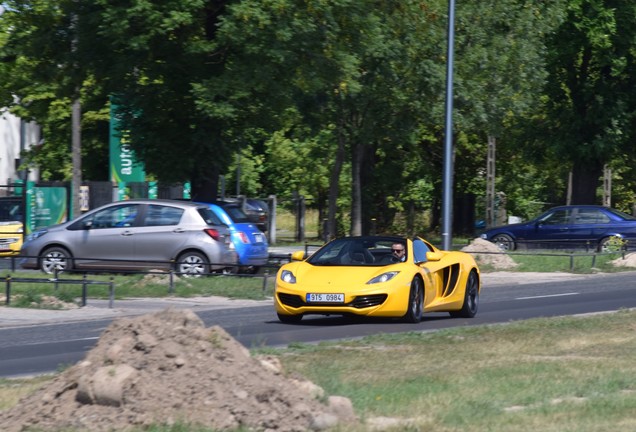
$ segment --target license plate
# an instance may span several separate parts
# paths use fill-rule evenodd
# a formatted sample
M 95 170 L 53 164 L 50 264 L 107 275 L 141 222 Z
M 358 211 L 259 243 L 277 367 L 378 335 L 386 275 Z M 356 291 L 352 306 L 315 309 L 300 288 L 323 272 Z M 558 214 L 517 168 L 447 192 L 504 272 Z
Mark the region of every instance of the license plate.
M 262 243 L 263 241 L 263 235 L 261 234 L 255 234 L 254 236 L 256 244 L 257 243 Z
M 340 293 L 339 294 L 327 293 L 307 293 L 306 296 L 306 302 L 309 303 L 344 303 L 344 294 Z

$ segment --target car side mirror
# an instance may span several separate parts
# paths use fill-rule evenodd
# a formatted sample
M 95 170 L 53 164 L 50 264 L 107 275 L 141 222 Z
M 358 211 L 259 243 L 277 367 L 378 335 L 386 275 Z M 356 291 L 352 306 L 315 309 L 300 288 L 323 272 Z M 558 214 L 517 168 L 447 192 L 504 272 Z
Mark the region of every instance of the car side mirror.
M 304 251 L 296 251 L 291 254 L 291 261 L 303 261 L 306 257 L 306 255 Z
M 90 220 L 83 223 L 83 229 L 88 230 L 92 229 L 93 227 L 93 222 L 94 221 Z
M 438 252 L 428 251 L 430 252 L 426 252 L 426 257 L 428 261 L 440 261 L 443 255 L 442 253 Z

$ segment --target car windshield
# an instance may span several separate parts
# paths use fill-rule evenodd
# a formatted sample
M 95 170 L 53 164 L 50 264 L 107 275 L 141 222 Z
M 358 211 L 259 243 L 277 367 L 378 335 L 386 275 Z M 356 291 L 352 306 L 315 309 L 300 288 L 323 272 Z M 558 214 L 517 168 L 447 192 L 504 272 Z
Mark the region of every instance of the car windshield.
M 397 243 L 405 245 L 405 240 L 395 237 L 346 237 L 344 238 L 336 239 L 327 244 L 313 254 L 307 261 L 309 264 L 320 266 L 375 266 L 392 264 L 397 261 L 393 259 L 392 252 L 392 246 Z
M 21 209 L 21 198 L 4 198 L 0 199 L 0 221 L 22 221 L 23 217 Z

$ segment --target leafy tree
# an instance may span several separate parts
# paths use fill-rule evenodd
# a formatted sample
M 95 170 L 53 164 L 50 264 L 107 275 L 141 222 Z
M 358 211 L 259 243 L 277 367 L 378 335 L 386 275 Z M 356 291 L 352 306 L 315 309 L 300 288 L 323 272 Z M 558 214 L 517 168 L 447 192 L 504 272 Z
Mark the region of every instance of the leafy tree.
M 487 1 L 461 3 L 457 11 L 456 100 L 454 117 L 457 130 L 466 134 L 463 140 L 457 140 L 456 183 L 459 190 L 482 196 L 486 188 L 486 178 L 479 172 L 486 172 L 487 141 L 506 155 L 508 148 L 519 150 L 510 130 L 512 121 L 533 111 L 539 104 L 539 96 L 547 75 L 545 68 L 545 39 L 558 24 L 562 1 L 540 2 L 524 0 Z M 504 174 L 509 167 L 512 173 L 525 163 L 517 159 L 498 158 L 508 163 L 496 165 Z M 499 174 L 497 181 L 507 193 L 512 193 L 510 180 Z M 467 232 L 473 227 L 462 227 Z
M 549 42 L 549 80 L 546 89 L 545 109 L 546 113 L 541 124 L 534 125 L 543 132 L 543 148 L 556 159 L 568 162 L 573 175 L 572 204 L 597 203 L 597 191 L 604 164 L 628 154 L 633 158 L 635 98 L 633 94 L 635 70 L 636 28 L 633 24 L 636 19 L 636 4 L 629 0 L 568 0 L 566 9 L 567 17 Z
M 88 64 L 121 108 L 122 126 L 131 135 L 131 147 L 144 162 L 146 170 L 165 183 L 191 181 L 193 199 L 210 201 L 216 198 L 219 175 L 227 164 L 231 153 L 224 135 L 227 125 L 223 120 L 200 110 L 193 89 L 206 78 L 225 72 L 225 55 L 222 48 L 216 45 L 215 36 L 226 2 L 197 0 L 133 0 L 122 2 L 107 0 L 95 0 L 82 17 L 94 30 L 93 49 L 98 54 L 88 59 Z
M 60 0 L 48 1 L 9 0 L 4 2 L 5 12 L 0 18 L 0 58 L 0 70 L 4 79 L 0 82 L 0 104 L 10 108 L 15 114 L 26 120 L 35 121 L 42 126 L 44 142 L 24 154 L 24 158 L 40 167 L 42 178 L 46 180 L 71 180 L 71 164 L 70 151 L 71 131 L 70 116 L 72 100 L 78 97 L 82 99 L 84 110 L 84 145 L 82 151 L 85 156 L 91 155 L 90 161 L 84 168 L 94 179 L 107 178 L 108 173 L 105 169 L 108 154 L 105 144 L 108 131 L 107 117 L 104 113 L 104 98 L 100 87 L 86 70 L 80 66 L 85 54 L 91 50 L 83 41 L 82 32 L 87 30 L 77 18 L 82 13 L 77 8 L 77 2 Z

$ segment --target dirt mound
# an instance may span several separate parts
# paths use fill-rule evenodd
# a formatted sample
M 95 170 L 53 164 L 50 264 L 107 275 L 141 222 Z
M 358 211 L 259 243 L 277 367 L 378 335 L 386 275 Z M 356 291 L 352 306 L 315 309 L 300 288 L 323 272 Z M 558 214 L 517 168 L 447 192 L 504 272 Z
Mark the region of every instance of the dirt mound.
M 622 257 L 611 261 L 611 264 L 618 267 L 632 267 L 636 268 L 636 253 L 628 253 L 630 254 L 626 254 L 624 260 Z
M 461 249 L 462 251 L 467 252 L 474 256 L 479 265 L 490 265 L 496 270 L 509 269 L 514 268 L 518 265 L 509 256 L 505 254 L 494 244 L 486 240 L 480 238 L 476 238 L 468 245 Z
M 124 431 L 133 427 L 143 428 L 151 424 L 203 426 L 220 430 L 232 430 L 242 426 L 247 430 L 270 431 L 294 431 L 321 430 L 345 421 L 356 421 L 349 399 L 332 396 L 327 406 L 317 399 L 321 389 L 309 382 L 284 377 L 275 362 L 255 360 L 245 348 L 218 326 L 207 328 L 196 314 L 189 310 L 168 309 L 154 314 L 116 320 L 104 331 L 95 348 L 88 353 L 85 359 L 64 372 L 38 391 L 26 397 L 11 409 L 0 413 L 0 423 L 4 432 L 32 429 L 47 431 L 72 430 L 91 431 Z

